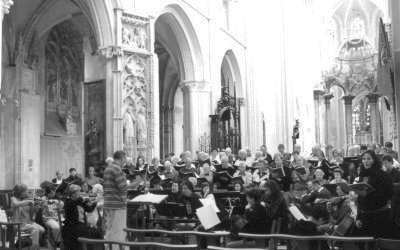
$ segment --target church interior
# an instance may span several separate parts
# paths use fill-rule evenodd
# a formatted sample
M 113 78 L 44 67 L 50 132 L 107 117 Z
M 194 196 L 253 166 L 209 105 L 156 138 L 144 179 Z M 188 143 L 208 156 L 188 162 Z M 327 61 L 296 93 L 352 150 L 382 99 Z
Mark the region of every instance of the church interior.
M 1 0 L 0 135 L 0 249 L 115 249 L 120 248 L 161 249 L 357 249 L 400 249 L 400 166 L 398 153 L 400 145 L 400 2 L 396 0 L 284 0 L 280 1 L 204 0 Z

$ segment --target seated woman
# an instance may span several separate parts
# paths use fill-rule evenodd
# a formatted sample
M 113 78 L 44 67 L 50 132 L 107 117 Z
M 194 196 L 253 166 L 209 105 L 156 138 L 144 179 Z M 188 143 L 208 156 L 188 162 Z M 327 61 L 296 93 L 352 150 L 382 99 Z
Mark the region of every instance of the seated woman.
M 338 168 L 333 171 L 334 178 L 335 179 L 331 180 L 330 184 L 347 183 L 347 181 L 343 179 L 342 178 L 343 172 L 345 172 L 341 169 Z
M 92 203 L 86 201 L 82 198 L 80 193 L 81 189 L 78 185 L 71 184 L 68 190 L 69 197 L 65 202 L 65 225 L 62 232 L 65 245 L 67 250 L 78 250 L 82 249 L 82 244 L 78 242 L 77 238 L 82 237 L 98 239 L 103 239 L 101 232 L 90 227 L 86 225 L 86 212 L 92 212 L 96 207 L 98 199 Z
M 246 191 L 246 198 L 248 203 L 244 215 L 244 221 L 248 223 L 239 223 L 243 226 L 240 230 L 239 228 L 234 229 L 235 225 L 238 225 L 238 222 L 236 222 L 232 229 L 234 231 L 238 230 L 241 233 L 260 234 L 264 234 L 268 233 L 267 224 L 266 226 L 267 218 L 267 212 L 265 207 L 260 204 L 261 194 L 259 190 L 253 188 Z M 229 248 L 240 248 L 249 247 L 247 248 L 255 247 L 255 242 L 244 239 L 242 240 L 236 241 L 228 243 L 227 246 Z M 237 220 L 242 222 L 243 220 Z
M 308 168 L 309 167 L 304 167 L 305 171 L 304 175 L 294 169 L 292 172 L 292 182 L 293 184 L 292 189 L 292 193 L 295 197 L 300 198 L 305 194 L 307 193 L 307 182 L 309 179 L 310 172 Z M 293 164 L 295 168 L 302 168 L 303 166 L 303 159 L 302 157 L 298 155 L 294 157 L 294 162 Z
M 316 179 L 320 184 L 322 187 L 324 184 L 328 184 L 329 182 L 328 180 L 324 179 L 324 177 L 325 173 L 320 169 L 316 169 L 314 173 L 315 177 L 315 181 Z
M 89 167 L 89 168 L 88 172 L 89 176 L 85 178 L 85 182 L 89 185 L 92 186 L 96 184 L 102 184 L 104 182 L 103 179 L 99 178 L 100 177 L 95 176 L 95 168 L 93 167 Z
M 44 228 L 32 221 L 31 216 L 35 209 L 33 200 L 24 200 L 27 196 L 27 191 L 28 189 L 26 185 L 21 183 L 14 186 L 12 193 L 11 201 L 12 217 L 12 222 L 22 222 L 21 228 L 21 232 L 24 233 L 29 234 L 32 241 L 32 246 L 39 246 L 39 241 L 40 235 L 44 233 Z
M 98 228 L 99 225 L 101 225 L 101 221 L 98 220 L 102 218 L 103 212 L 104 201 L 103 194 L 103 186 L 100 184 L 95 184 L 92 189 L 92 195 L 94 195 L 99 198 L 96 206 L 96 208 L 93 212 L 89 213 L 87 213 L 87 222 L 90 227 L 94 228 Z
M 267 180 L 269 181 L 264 182 L 260 185 L 260 189 L 263 194 L 261 200 L 261 204 L 266 208 L 267 212 L 267 219 L 266 223 L 268 227 L 270 233 L 270 230 L 273 220 L 282 219 L 283 223 L 287 221 L 286 217 L 288 212 L 286 202 L 281 191 L 279 184 L 272 180 Z
M 61 240 L 61 230 L 59 224 L 59 219 L 58 215 L 59 211 L 63 208 L 64 204 L 61 200 L 55 199 L 55 192 L 50 187 L 46 187 L 45 190 L 45 196 L 41 198 L 44 200 L 43 206 L 42 204 L 43 210 L 43 223 L 51 230 L 52 236 L 52 240 L 51 244 L 53 244 L 57 245 Z

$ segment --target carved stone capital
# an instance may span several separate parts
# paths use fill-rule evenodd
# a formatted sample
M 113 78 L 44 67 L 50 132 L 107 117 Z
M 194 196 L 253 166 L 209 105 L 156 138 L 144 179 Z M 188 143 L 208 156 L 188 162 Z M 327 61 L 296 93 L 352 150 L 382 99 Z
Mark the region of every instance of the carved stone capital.
M 190 81 L 183 81 L 185 82 L 181 82 L 180 85 L 181 88 L 190 92 L 196 92 L 209 91 L 210 89 L 210 84 L 206 82 Z
M 106 46 L 98 49 L 98 54 L 108 59 L 113 58 L 115 56 L 121 56 L 123 55 L 122 48 L 118 46 Z
M 9 10 L 11 6 L 12 5 L 14 4 L 13 0 L 2 0 L 2 7 L 1 18 L 3 18 L 4 14 L 8 14 L 9 12 Z
M 352 101 L 355 97 L 356 96 L 348 95 L 347 96 L 343 96 L 343 100 L 344 100 L 346 106 L 350 106 L 352 105 Z
M 370 104 L 375 104 L 377 103 L 380 96 L 380 95 L 375 93 L 371 93 L 365 96 L 368 98 Z
M 314 100 L 318 100 L 322 97 L 325 92 L 326 91 L 321 90 L 317 89 L 319 90 L 314 90 Z
M 330 100 L 334 97 L 333 93 L 329 93 L 327 94 L 326 94 L 323 96 L 324 100 L 325 105 L 326 104 L 330 104 Z

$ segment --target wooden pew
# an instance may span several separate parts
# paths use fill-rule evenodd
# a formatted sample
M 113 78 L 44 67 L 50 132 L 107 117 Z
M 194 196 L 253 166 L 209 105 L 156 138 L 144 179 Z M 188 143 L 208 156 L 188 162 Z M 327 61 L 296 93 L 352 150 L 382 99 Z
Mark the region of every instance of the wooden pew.
M 88 245 L 107 245 L 111 250 L 113 245 L 123 246 L 137 248 L 146 249 L 150 248 L 155 249 L 182 249 L 193 250 L 197 249 L 197 245 L 175 245 L 156 242 L 121 242 L 104 240 L 96 239 L 90 239 L 81 237 L 77 240 L 83 244 L 83 249 L 86 250 L 88 249 Z
M 261 239 L 265 240 L 266 239 L 287 240 L 296 241 L 298 244 L 299 250 L 305 250 L 309 249 L 309 244 L 307 244 L 311 241 L 318 241 L 318 249 L 322 249 L 322 242 L 326 242 L 331 245 L 339 242 L 342 243 L 362 243 L 365 245 L 365 249 L 369 249 L 369 246 L 375 242 L 374 237 L 347 237 L 329 236 L 325 235 L 317 236 L 299 236 L 283 234 L 253 234 L 239 233 L 240 237 L 253 239 L 257 240 Z M 345 250 L 350 249 L 348 250 L 354 249 L 354 244 L 350 247 L 346 247 L 346 244 L 344 248 Z M 268 249 L 271 250 L 273 249 Z
M 195 236 L 198 247 L 197 249 L 201 249 L 199 244 L 202 238 L 206 239 L 208 246 L 216 246 L 216 240 L 222 237 L 226 238 L 231 233 L 227 232 L 211 232 L 189 231 L 173 231 L 153 229 L 134 229 L 128 228 L 123 230 L 128 233 L 129 237 L 130 236 L 134 235 L 139 242 L 145 242 L 149 240 L 152 242 L 156 241 L 156 235 L 167 235 L 172 238 L 176 237 L 180 237 Z M 149 235 L 148 239 L 145 235 Z M 226 243 L 226 240 L 222 241 Z
M 400 249 L 400 240 L 388 239 L 384 239 L 380 238 L 376 240 L 376 249 L 395 250 L 396 250 Z

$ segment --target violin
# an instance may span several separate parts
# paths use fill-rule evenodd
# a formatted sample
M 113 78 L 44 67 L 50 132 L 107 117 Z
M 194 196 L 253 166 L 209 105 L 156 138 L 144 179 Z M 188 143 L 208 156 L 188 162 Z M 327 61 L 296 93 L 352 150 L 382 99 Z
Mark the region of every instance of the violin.
M 95 202 L 97 198 L 97 195 L 93 194 L 88 194 L 84 192 L 81 192 L 81 197 L 83 198 L 83 202 Z

